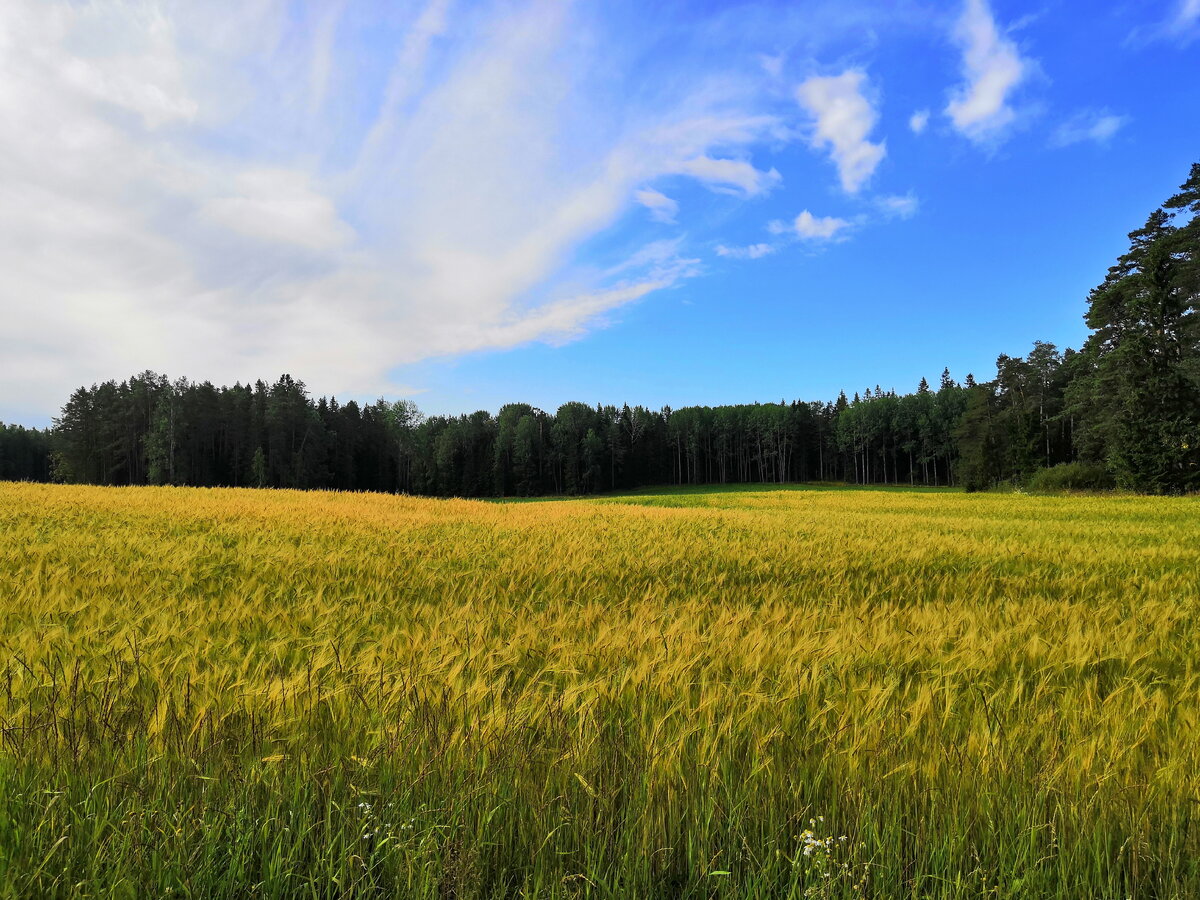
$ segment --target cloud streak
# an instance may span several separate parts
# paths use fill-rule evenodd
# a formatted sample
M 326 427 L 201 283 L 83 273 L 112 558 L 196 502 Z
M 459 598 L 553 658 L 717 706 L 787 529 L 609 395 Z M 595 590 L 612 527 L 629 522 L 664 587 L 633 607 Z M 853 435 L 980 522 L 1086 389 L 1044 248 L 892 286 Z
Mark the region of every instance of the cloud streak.
M 912 192 L 902 195 L 887 195 L 879 197 L 875 201 L 878 209 L 886 218 L 906 220 L 912 218 L 919 212 L 920 206 L 919 198 Z
M 705 155 L 693 159 L 682 161 L 670 167 L 670 172 L 690 176 L 708 185 L 714 190 L 725 193 L 738 194 L 750 197 L 765 194 L 781 181 L 781 175 L 773 168 L 764 172 L 746 161 L 733 159 L 715 159 Z
M 1129 117 L 1113 114 L 1107 111 L 1086 110 L 1075 114 L 1059 125 L 1052 134 L 1050 142 L 1051 146 L 1059 148 L 1085 142 L 1091 142 L 1101 145 L 1107 144 L 1129 121 Z
M 1187 43 L 1194 39 L 1200 31 L 1200 0 L 1179 0 L 1178 8 L 1166 27 L 1167 33 Z
M 715 251 L 718 256 L 736 259 L 756 260 L 775 253 L 779 248 L 775 245 L 764 243 L 755 243 L 755 244 L 739 247 L 731 247 L 721 244 L 716 246 Z
M 659 222 L 667 224 L 674 224 L 679 210 L 679 205 L 676 201 L 660 192 L 652 189 L 646 188 L 635 192 L 635 199 L 649 211 L 652 218 Z

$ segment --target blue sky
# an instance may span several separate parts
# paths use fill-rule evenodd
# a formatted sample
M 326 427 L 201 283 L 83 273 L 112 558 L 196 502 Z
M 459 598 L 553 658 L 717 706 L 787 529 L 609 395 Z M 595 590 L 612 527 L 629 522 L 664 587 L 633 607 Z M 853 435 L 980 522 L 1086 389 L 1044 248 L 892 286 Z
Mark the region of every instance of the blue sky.
M 519 400 L 551 409 L 568 400 L 665 405 L 828 398 L 870 386 L 911 390 L 922 376 L 991 377 L 998 353 L 1021 354 L 1037 339 L 1078 347 L 1086 297 L 1136 228 L 1200 157 L 1200 0 L 1111 3 L 951 0 L 947 2 L 675 3 L 589 2 L 191 2 L 11 0 L 0 11 L 0 420 L 46 424 L 73 387 L 149 369 L 223 384 L 290 373 L 339 399 L 411 396 L 427 413 L 463 412 Z

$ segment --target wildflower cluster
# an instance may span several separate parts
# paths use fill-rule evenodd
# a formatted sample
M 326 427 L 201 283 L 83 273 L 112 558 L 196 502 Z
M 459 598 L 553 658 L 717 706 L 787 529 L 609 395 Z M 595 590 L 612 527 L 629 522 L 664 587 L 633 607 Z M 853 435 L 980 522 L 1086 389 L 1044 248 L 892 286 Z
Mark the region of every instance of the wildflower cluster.
M 806 888 L 805 897 L 817 897 L 833 893 L 835 884 L 851 883 L 854 891 L 862 891 L 867 881 L 867 866 L 863 864 L 856 880 L 855 873 L 860 868 L 853 863 L 847 844 L 848 835 L 832 835 L 822 836 L 818 832 L 824 830 L 824 815 L 809 819 L 809 827 L 793 838 L 799 843 L 798 851 L 791 861 L 794 866 L 803 867 L 807 875 L 816 876 L 819 880 Z
M 415 816 L 397 825 L 391 820 L 394 814 L 394 804 L 389 802 L 379 810 L 369 802 L 364 801 L 357 804 L 357 809 L 363 820 L 361 827 L 361 839 L 373 848 L 380 846 L 387 841 L 392 841 L 408 832 L 413 831 L 416 821 Z
M 836 838 L 832 836 L 824 838 L 818 837 L 813 829 L 824 822 L 824 816 L 809 820 L 810 828 L 806 830 L 798 837 L 802 845 L 801 850 L 803 856 L 810 857 L 816 856 L 818 860 L 828 861 L 832 856 L 835 846 L 835 839 L 837 844 L 846 843 L 847 835 L 842 835 Z

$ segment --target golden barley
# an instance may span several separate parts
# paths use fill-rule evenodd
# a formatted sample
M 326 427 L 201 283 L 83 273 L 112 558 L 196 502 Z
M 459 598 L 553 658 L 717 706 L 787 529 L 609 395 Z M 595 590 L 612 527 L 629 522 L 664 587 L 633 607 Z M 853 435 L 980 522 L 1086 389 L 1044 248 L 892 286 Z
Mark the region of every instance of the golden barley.
M 0 875 L 12 893 L 63 893 L 70 882 L 142 885 L 149 894 L 176 882 L 230 895 L 253 883 L 263 895 L 292 896 L 303 883 L 422 896 L 719 894 L 725 896 L 828 894 L 950 896 L 1186 896 L 1200 884 L 1200 507 L 1194 499 L 1050 497 L 830 489 L 691 492 L 579 501 L 502 504 L 327 493 L 1 485 L 0 490 L 0 813 L 31 827 L 0 833 Z M 66 800 L 28 791 L 35 777 Z

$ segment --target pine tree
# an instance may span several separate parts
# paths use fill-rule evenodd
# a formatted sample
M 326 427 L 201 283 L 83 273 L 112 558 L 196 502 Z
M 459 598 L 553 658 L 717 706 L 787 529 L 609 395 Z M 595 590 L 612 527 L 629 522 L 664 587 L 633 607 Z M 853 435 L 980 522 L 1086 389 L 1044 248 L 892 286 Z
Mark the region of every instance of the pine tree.
M 1155 209 L 1143 227 L 1129 234 L 1130 248 L 1109 271 L 1105 281 L 1091 292 L 1086 320 L 1094 332 L 1083 349 L 1091 358 L 1090 382 L 1073 387 L 1075 408 L 1088 418 L 1104 450 L 1105 461 L 1122 486 L 1148 492 L 1177 492 L 1200 487 L 1200 274 L 1200 232 L 1194 215 L 1200 208 L 1200 167 L 1194 167 L 1191 178 L 1167 204 L 1178 213 Z M 1172 222 L 1176 215 L 1194 216 L 1180 226 Z

